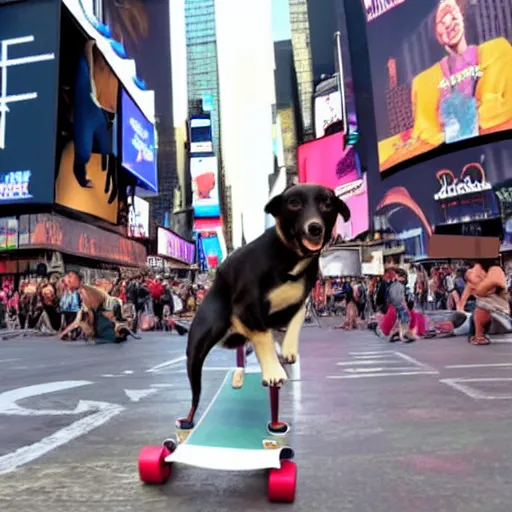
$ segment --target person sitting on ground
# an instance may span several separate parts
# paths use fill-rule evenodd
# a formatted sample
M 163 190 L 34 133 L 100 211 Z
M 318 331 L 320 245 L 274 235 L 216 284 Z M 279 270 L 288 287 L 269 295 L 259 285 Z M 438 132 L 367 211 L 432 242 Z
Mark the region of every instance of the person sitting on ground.
M 473 294 L 476 298 L 475 309 L 473 315 L 474 333 L 470 337 L 469 342 L 474 345 L 490 345 L 490 340 L 485 334 L 493 319 L 497 321 L 507 330 L 511 330 L 510 307 L 505 273 L 496 260 L 481 260 L 474 263 L 466 275 L 466 287 L 459 303 L 458 311 L 463 312 L 467 301 Z

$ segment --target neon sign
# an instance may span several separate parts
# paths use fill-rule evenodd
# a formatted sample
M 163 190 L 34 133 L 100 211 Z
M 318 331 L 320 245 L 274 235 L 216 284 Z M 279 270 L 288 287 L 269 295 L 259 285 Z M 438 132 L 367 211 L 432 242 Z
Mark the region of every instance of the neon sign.
M 438 172 L 436 176 L 441 186 L 441 190 L 433 197 L 437 201 L 456 198 L 462 196 L 477 193 L 482 193 L 492 190 L 492 185 L 486 181 L 485 173 L 483 167 L 478 163 L 470 163 L 464 167 L 459 178 L 456 178 L 452 171 L 446 169 Z M 480 180 L 476 180 L 465 173 L 471 168 L 476 169 L 480 175 Z
M 39 62 L 53 60 L 55 59 L 55 54 L 51 53 L 8 59 L 8 53 L 9 47 L 22 44 L 34 42 L 34 36 L 24 36 L 0 41 L 0 65 L 1 77 L 0 81 L 1 85 L 0 94 L 0 150 L 5 149 L 6 145 L 7 112 L 10 112 L 9 104 L 19 102 L 32 100 L 38 97 L 38 92 L 29 92 L 25 93 L 8 95 L 8 72 L 7 74 L 8 67 L 12 67 Z

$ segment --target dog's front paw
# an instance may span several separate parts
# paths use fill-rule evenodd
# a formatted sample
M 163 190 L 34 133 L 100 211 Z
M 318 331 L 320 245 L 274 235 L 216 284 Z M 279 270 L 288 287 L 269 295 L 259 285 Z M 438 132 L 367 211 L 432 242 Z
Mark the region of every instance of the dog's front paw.
M 279 358 L 282 364 L 290 365 L 295 364 L 298 358 L 298 355 L 296 351 L 292 351 L 282 350 L 284 351 L 280 354 Z
M 284 370 L 281 365 L 277 364 L 275 366 L 269 369 L 271 370 L 263 371 L 262 376 L 262 380 L 263 386 L 270 387 L 280 387 L 286 382 L 287 378 L 286 372 Z

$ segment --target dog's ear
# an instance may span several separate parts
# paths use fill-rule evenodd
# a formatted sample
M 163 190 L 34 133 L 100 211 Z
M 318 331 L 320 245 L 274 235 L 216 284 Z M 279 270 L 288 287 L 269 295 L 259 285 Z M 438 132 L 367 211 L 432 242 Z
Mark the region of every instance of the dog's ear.
M 335 205 L 338 212 L 343 218 L 345 222 L 349 221 L 351 217 L 351 213 L 350 210 L 344 201 L 336 197 L 335 201 Z
M 272 215 L 273 217 L 277 217 L 281 213 L 283 200 L 283 196 L 282 195 L 278 195 L 273 198 L 269 201 L 265 207 L 265 213 Z

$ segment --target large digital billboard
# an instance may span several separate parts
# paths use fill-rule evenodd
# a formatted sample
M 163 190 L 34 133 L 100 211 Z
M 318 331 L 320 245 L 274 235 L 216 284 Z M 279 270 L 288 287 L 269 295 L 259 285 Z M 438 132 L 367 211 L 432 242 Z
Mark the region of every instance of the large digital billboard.
M 317 138 L 323 137 L 326 133 L 326 129 L 333 124 L 342 120 L 342 103 L 340 91 L 334 91 L 327 94 L 316 97 L 314 101 L 315 121 L 315 134 Z
M 368 210 L 368 193 L 366 173 L 361 173 L 358 164 L 356 151 L 350 146 L 344 149 L 343 133 L 340 132 L 302 145 L 298 147 L 299 182 L 304 183 L 312 183 L 322 185 L 335 190 L 337 196 L 345 202 L 351 211 L 351 219 L 346 223 L 339 216 L 336 230 L 338 235 L 347 240 L 351 239 L 368 230 L 369 225 Z
M 218 161 L 216 156 L 209 156 L 207 157 L 194 157 L 190 159 L 190 171 L 192 180 L 193 198 L 194 217 L 218 217 L 220 214 L 220 205 L 218 175 Z
M 131 174 L 137 178 L 142 186 L 154 192 L 158 192 L 155 130 L 154 126 L 144 115 L 123 88 L 121 103 L 121 112 L 122 126 L 121 130 L 122 150 L 122 166 L 128 170 Z
M 512 46 L 509 39 L 512 33 L 512 17 L 504 12 L 496 12 L 494 4 L 488 0 L 473 0 L 469 2 L 461 0 L 403 0 L 385 3 L 375 0 L 363 0 L 367 18 L 367 32 L 373 87 L 373 95 L 378 142 L 379 166 L 381 171 L 440 146 L 491 133 L 512 129 Z
M 143 199 L 136 196 L 132 198 L 131 195 L 128 199 L 129 216 L 128 231 L 128 236 L 132 238 L 149 238 L 149 203 Z
M 512 141 L 503 141 L 471 148 L 447 154 L 419 164 L 382 179 L 382 175 L 374 174 L 369 176 L 370 204 L 370 213 L 374 220 L 374 228 L 379 232 L 393 232 L 409 244 L 410 254 L 418 256 L 427 253 L 429 239 L 436 229 L 448 229 L 458 226 L 461 234 L 476 234 L 471 232 L 472 226 L 499 218 L 500 214 L 499 196 L 494 190 L 496 186 L 506 180 L 512 161 Z
M 40 1 L 8 4 L 1 7 L 0 38 L 0 204 L 27 203 L 53 203 L 54 194 L 55 141 L 56 137 L 59 18 L 60 2 L 53 0 L 38 0 Z

